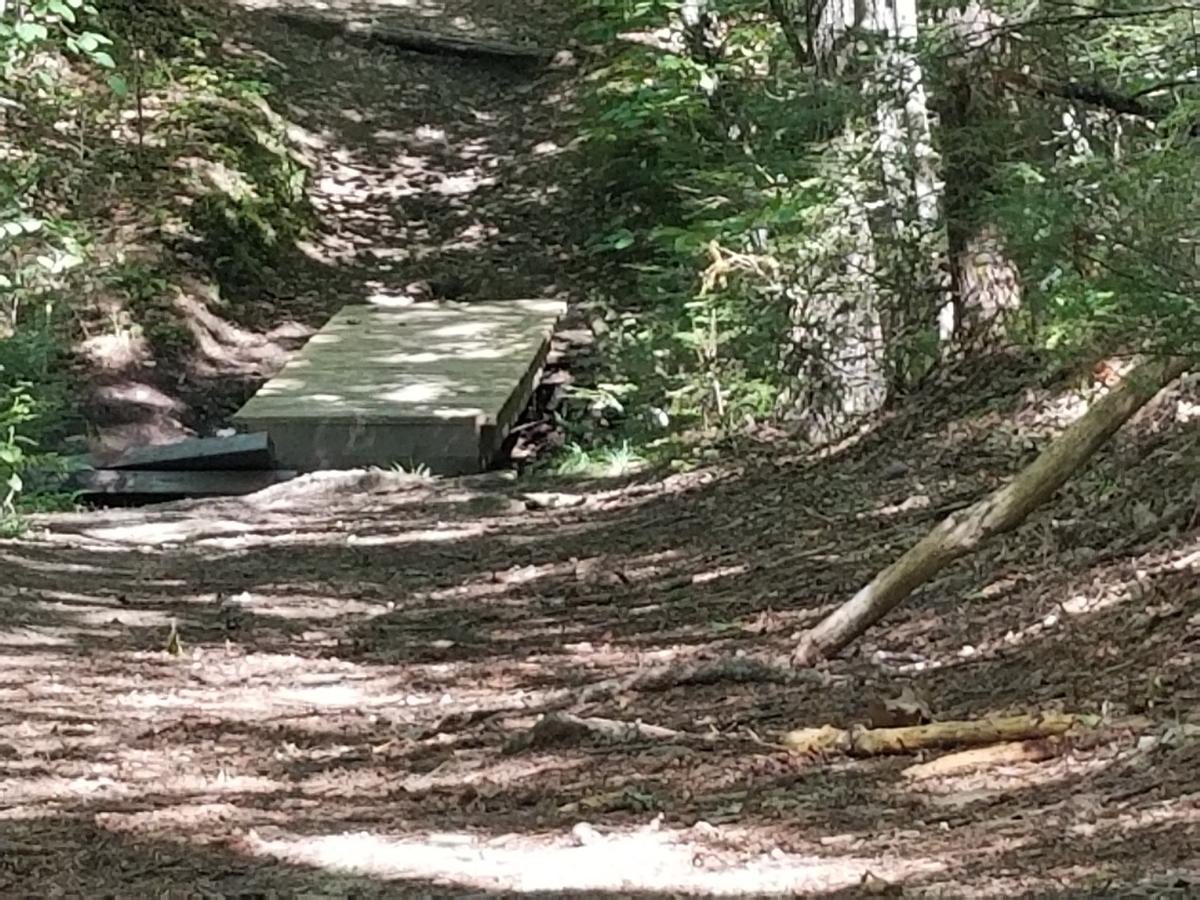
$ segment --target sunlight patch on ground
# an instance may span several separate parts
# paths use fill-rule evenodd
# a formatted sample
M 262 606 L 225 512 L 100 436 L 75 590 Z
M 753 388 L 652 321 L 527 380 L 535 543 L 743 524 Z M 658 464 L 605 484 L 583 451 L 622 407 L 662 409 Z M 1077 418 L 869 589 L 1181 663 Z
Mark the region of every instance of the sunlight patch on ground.
M 957 775 L 944 775 L 894 791 L 899 803 L 917 796 L 930 807 L 948 814 L 979 804 L 997 803 L 1031 789 L 1042 789 L 1074 783 L 1087 778 L 1093 778 L 1114 767 L 1128 762 L 1130 753 L 1105 757 L 1080 757 L 1064 756 L 1049 761 L 988 765 L 978 770 Z M 1086 799 L 1080 796 L 1081 813 L 1088 816 Z
M 0 553 L 0 563 L 6 566 L 16 566 L 36 572 L 63 574 L 84 574 L 91 575 L 103 572 L 103 568 L 97 565 L 89 564 L 72 563 L 58 560 L 51 562 L 31 559 L 13 554 Z
M 286 786 L 272 779 L 250 776 L 237 776 L 218 772 L 211 775 L 179 775 L 166 778 L 156 775 L 147 783 L 100 775 L 94 775 L 69 778 L 44 776 L 26 779 L 12 778 L 0 780 L 0 796 L 13 805 L 53 801 L 74 803 L 91 802 L 101 799 L 106 802 L 142 797 L 148 793 L 185 796 L 199 793 L 223 795 L 269 794 L 282 790 Z M 4 817 L 0 809 L 0 820 Z
M 233 520 L 209 519 L 199 517 L 195 519 L 180 521 L 154 521 L 86 530 L 84 535 L 98 540 L 116 543 L 143 545 L 156 545 L 187 542 L 200 534 L 246 534 L 254 531 L 256 526 Z
M 75 632 L 69 636 L 63 633 L 61 629 L 29 626 L 0 632 L 0 646 L 20 648 L 37 647 L 65 647 L 72 646 L 76 643 Z
M 145 336 L 124 328 L 113 333 L 96 335 L 82 341 L 78 346 L 78 351 L 91 366 L 100 371 L 131 371 L 144 366 L 151 359 L 148 343 Z M 114 314 L 114 320 L 119 322 L 119 315 Z
M 78 626 L 91 627 L 90 634 L 109 634 L 114 633 L 103 626 L 123 626 L 129 628 L 168 627 L 173 617 L 167 612 L 160 610 L 131 608 L 115 604 L 111 605 L 99 604 L 78 605 L 69 603 L 41 601 L 38 605 L 40 609 L 52 612 L 56 616 L 72 622 Z M 81 629 L 80 634 L 86 633 Z M 194 602 L 196 598 L 189 598 Z
M 301 622 L 313 620 L 321 621 L 342 619 L 346 621 L 377 616 L 385 613 L 394 608 L 394 604 L 382 601 L 372 602 L 349 598 L 299 593 L 292 587 L 277 595 L 267 592 L 252 595 L 245 593 L 233 595 L 226 601 L 254 614 Z
M 351 530 L 353 523 L 346 521 L 315 521 L 279 516 L 259 517 L 253 522 L 199 515 L 193 518 L 163 519 L 81 529 L 78 533 L 48 533 L 45 537 L 49 542 L 78 544 L 80 537 L 115 545 L 138 547 L 165 547 L 188 544 L 195 547 L 231 550 L 264 545 L 277 546 L 351 545 L 374 546 L 393 546 L 424 543 L 445 543 L 478 537 L 487 533 L 487 526 L 483 524 L 358 535 Z
M 244 848 L 252 854 L 342 872 L 388 879 L 421 879 L 478 890 L 528 892 L 586 890 L 637 891 L 675 891 L 696 894 L 737 896 L 853 888 L 869 875 L 890 881 L 939 872 L 944 866 L 930 859 L 886 860 L 855 857 L 811 857 L 776 850 L 761 854 L 739 853 L 698 839 L 694 832 L 645 829 L 605 834 L 581 825 L 570 835 L 506 835 L 488 838 L 461 832 L 392 837 L 361 833 L 312 837 L 300 835 L 270 839 L 249 835 Z
M 285 688 L 277 691 L 274 696 L 277 701 L 326 708 L 360 709 L 375 706 L 390 706 L 395 704 L 410 705 L 426 705 L 436 703 L 439 697 L 409 693 L 379 694 L 369 695 L 364 691 L 362 686 L 343 683 L 303 687 Z

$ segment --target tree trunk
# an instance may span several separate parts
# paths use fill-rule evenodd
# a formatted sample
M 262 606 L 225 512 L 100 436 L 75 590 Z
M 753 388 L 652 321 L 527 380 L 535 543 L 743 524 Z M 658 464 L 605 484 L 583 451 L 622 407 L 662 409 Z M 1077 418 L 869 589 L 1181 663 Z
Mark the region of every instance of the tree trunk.
M 1015 528 L 1057 491 L 1139 409 L 1186 370 L 1187 361 L 1176 356 L 1142 361 L 1118 386 L 1091 407 L 1007 485 L 968 508 L 947 517 L 924 538 L 806 634 L 792 656 L 794 665 L 811 665 L 842 650 L 951 562 L 970 553 L 990 538 Z
M 708 0 L 682 0 L 680 12 L 685 38 L 689 53 L 694 60 L 704 63 L 712 63 L 718 61 L 721 55 L 721 43 L 717 33 L 717 22 L 715 16 L 709 9 Z
M 886 299 L 878 284 L 875 242 L 868 217 L 868 186 L 856 170 L 866 150 L 867 137 L 851 128 L 831 144 L 830 168 L 839 174 L 839 192 L 812 227 L 823 235 L 813 259 L 798 259 L 792 313 L 793 328 L 790 347 L 799 384 L 799 395 L 782 399 L 792 410 L 802 438 L 817 445 L 839 440 L 882 409 L 888 396 L 882 308 Z
M 942 185 L 939 176 L 922 70 L 917 55 L 918 22 L 916 0 L 875 0 L 868 9 L 874 20 L 865 23 L 883 42 L 868 87 L 875 94 L 879 160 L 885 199 L 878 228 L 890 251 L 883 263 L 895 297 L 887 324 L 894 380 L 899 386 L 925 374 L 937 361 L 923 335 L 936 335 L 936 346 L 945 345 L 954 335 L 953 307 L 942 265 L 948 253 L 947 234 L 942 215 Z
M 918 26 L 915 0 L 827 0 L 822 5 L 809 4 L 809 39 L 821 71 L 840 73 L 857 66 L 864 96 L 872 108 L 870 125 L 850 125 L 834 151 L 843 167 L 835 176 L 842 195 L 831 207 L 842 212 L 822 233 L 821 243 L 832 252 L 843 251 L 843 259 L 809 268 L 829 285 L 796 284 L 795 335 L 801 385 L 797 412 L 808 440 L 821 443 L 844 437 L 881 410 L 891 390 L 925 374 L 937 360 L 938 320 L 952 312 L 942 266 L 946 253 L 946 234 L 940 210 L 940 188 L 922 73 L 915 50 Z M 863 36 L 874 38 L 870 57 L 853 58 Z M 863 148 L 866 165 L 841 148 Z M 853 234 L 852 246 L 842 250 L 842 232 Z M 942 331 L 953 330 L 949 320 Z
M 942 317 L 943 350 L 954 350 L 966 354 L 993 349 L 1006 338 L 1007 325 L 1022 304 L 1021 276 L 999 232 L 977 214 L 995 190 L 992 180 L 1004 150 L 980 130 L 985 123 L 998 123 L 1013 115 L 1010 107 L 997 95 L 995 78 L 980 78 L 980 72 L 998 70 L 1009 56 L 1009 46 L 1004 37 L 1007 20 L 973 0 L 944 12 L 941 23 L 947 41 L 937 51 L 946 64 L 938 109 L 942 152 L 943 208 L 947 231 L 950 298 Z

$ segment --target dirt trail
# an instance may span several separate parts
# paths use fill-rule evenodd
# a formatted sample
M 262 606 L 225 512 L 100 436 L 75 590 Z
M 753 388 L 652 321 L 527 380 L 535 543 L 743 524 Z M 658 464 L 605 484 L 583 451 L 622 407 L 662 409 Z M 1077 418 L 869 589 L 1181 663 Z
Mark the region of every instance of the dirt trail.
M 532 68 L 513 63 L 418 54 L 312 37 L 265 14 L 273 10 L 303 9 L 306 4 L 244 0 L 259 11 L 252 39 L 255 51 L 273 59 L 279 109 L 294 125 L 293 136 L 309 155 L 314 178 L 311 196 L 321 221 L 321 233 L 304 248 L 310 258 L 343 280 L 341 297 L 326 282 L 314 287 L 325 296 L 321 306 L 364 299 L 401 302 L 412 293 L 411 282 L 428 279 L 435 291 L 466 299 L 563 295 L 569 286 L 561 282 L 573 228 L 581 224 L 573 203 L 569 168 L 565 168 L 570 67 Z M 561 13 L 538 4 L 501 5 L 472 4 L 473 17 L 454 7 L 422 6 L 423 14 L 412 13 L 410 5 L 382 2 L 334 4 L 329 17 L 417 26 L 485 36 L 501 33 L 518 40 L 531 35 L 550 48 L 561 45 L 569 35 Z
M 556 485 L 586 498 L 580 507 L 530 510 L 518 486 L 471 481 L 429 483 L 392 473 L 326 473 L 240 500 L 42 518 L 29 538 L 0 546 L 0 891 L 5 896 L 679 896 L 689 894 L 862 896 L 865 891 L 937 896 L 1183 896 L 1200 884 L 1200 854 L 1189 834 L 1200 814 L 1200 745 L 1182 727 L 1199 700 L 1200 578 L 1194 505 L 1181 504 L 1197 477 L 1195 441 L 1173 399 L 1158 405 L 1053 510 L 941 580 L 829 671 L 825 685 L 719 684 L 617 695 L 582 711 L 716 737 L 706 741 L 505 750 L 554 691 L 653 664 L 790 646 L 798 631 L 864 581 L 951 505 L 993 486 L 1067 411 L 1058 385 L 1011 404 L 1035 373 L 993 362 L 978 378 L 921 398 L 861 444 L 823 461 L 764 447 L 741 466 L 619 484 Z M 556 165 L 539 159 L 561 74 L 521 93 L 531 82 L 445 62 L 322 45 L 280 28 L 253 34 L 278 61 L 292 114 L 320 141 L 321 201 L 343 226 L 322 236 L 350 291 L 394 291 L 456 259 L 528 293 L 561 290 L 544 237 L 556 215 L 530 192 Z M 914 783 L 900 774 L 913 760 L 794 759 L 770 744 L 793 726 L 863 722 L 872 700 L 917 688 L 941 719 L 1044 708 L 1148 714 L 1161 727 L 1051 759 Z M 433 93 L 442 98 L 427 117 L 392 103 Z M 466 194 L 433 190 L 461 175 L 477 186 Z M 421 123 L 448 135 L 432 150 L 416 132 Z M 478 246 L 452 243 L 479 223 Z M 174 622 L 183 652 L 164 652 Z
M 174 326 L 193 339 L 164 348 L 153 370 L 128 372 L 108 358 L 90 384 L 86 419 L 101 435 L 98 446 L 108 450 L 211 432 L 228 424 L 228 417 L 286 361 L 288 354 L 346 303 L 400 304 L 437 297 L 466 300 L 578 296 L 584 260 L 574 248 L 587 233 L 589 204 L 568 152 L 573 63 L 566 57 L 548 66 L 409 53 L 317 35 L 279 22 L 275 12 L 298 11 L 358 22 L 369 21 L 564 46 L 571 35 L 566 3 L 405 3 L 382 0 L 321 4 L 260 0 L 224 0 L 223 51 L 232 66 L 239 57 L 254 60 L 268 84 L 273 120 L 286 123 L 287 135 L 307 175 L 316 230 L 294 248 L 280 248 L 281 261 L 247 283 L 227 267 L 212 284 L 208 275 L 184 278 Z

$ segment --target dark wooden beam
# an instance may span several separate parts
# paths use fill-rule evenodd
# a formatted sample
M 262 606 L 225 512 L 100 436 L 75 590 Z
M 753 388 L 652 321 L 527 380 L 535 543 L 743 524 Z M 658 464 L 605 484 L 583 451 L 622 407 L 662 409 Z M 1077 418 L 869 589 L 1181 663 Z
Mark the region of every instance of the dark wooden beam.
M 549 63 L 555 52 L 541 47 L 476 37 L 460 33 L 435 32 L 367 21 L 347 21 L 325 15 L 289 10 L 282 10 L 270 13 L 277 20 L 319 37 L 341 37 L 366 43 L 378 43 L 398 49 L 426 53 L 481 58 L 493 58 L 528 63 Z
M 132 447 L 115 455 L 94 454 L 82 462 L 89 468 L 104 469 L 158 471 L 231 471 L 268 470 L 274 468 L 274 450 L 268 434 L 261 432 L 221 437 L 189 439 L 169 444 Z

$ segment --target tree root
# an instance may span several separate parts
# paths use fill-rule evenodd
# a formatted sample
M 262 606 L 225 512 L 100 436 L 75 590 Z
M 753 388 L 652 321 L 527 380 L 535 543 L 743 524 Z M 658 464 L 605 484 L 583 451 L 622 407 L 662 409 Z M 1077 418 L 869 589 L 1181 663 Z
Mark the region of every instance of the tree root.
M 623 744 L 651 740 L 678 739 L 696 739 L 697 736 L 658 726 L 645 724 L 641 722 L 625 722 L 606 718 L 580 717 L 567 713 L 555 712 L 544 716 L 530 729 L 513 736 L 505 745 L 504 753 L 511 754 L 533 749 L 537 750 L 567 746 L 579 746 L 597 742 L 607 744 Z
M 788 684 L 800 681 L 825 685 L 831 682 L 829 677 L 815 671 L 793 670 L 784 665 L 749 657 L 729 657 L 715 660 L 676 665 L 665 665 L 644 669 L 627 676 L 602 680 L 574 689 L 566 689 L 554 692 L 545 700 L 544 706 L 551 709 L 603 701 L 622 693 L 636 691 L 662 691 L 684 686 L 714 684 L 729 682 L 738 684 L 759 683 Z

